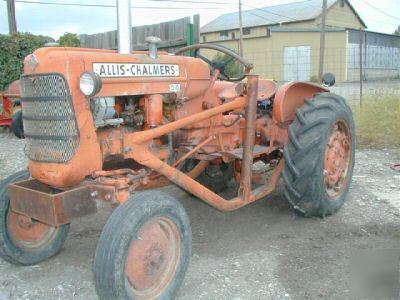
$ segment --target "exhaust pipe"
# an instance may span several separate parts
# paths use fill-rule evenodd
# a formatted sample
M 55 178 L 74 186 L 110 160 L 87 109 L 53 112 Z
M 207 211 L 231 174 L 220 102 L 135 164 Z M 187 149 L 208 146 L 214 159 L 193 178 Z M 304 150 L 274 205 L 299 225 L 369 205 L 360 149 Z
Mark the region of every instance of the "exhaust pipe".
M 132 35 L 131 12 L 131 0 L 116 0 L 117 4 L 117 11 L 118 33 L 118 52 L 121 54 L 130 54 L 132 51 Z

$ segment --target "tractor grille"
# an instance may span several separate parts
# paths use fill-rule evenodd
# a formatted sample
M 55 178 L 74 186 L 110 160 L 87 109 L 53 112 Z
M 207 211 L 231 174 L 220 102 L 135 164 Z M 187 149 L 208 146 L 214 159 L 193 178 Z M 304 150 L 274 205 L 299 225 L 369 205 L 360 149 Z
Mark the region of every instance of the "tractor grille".
M 20 79 L 24 134 L 26 139 L 26 145 L 25 152 L 29 159 L 40 162 L 48 162 L 61 163 L 69 161 L 75 153 L 79 145 L 79 134 L 72 102 L 68 86 L 63 76 L 59 74 L 36 74 L 32 75 L 23 75 Z

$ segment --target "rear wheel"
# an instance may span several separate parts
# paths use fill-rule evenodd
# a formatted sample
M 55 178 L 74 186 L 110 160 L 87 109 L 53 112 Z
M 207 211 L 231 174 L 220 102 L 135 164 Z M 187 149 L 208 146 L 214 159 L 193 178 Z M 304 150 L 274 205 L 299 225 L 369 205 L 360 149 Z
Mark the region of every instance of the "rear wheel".
M 14 212 L 10 208 L 9 204 L 8 185 L 11 183 L 30 178 L 28 171 L 21 171 L 10 176 L 1 182 L 0 187 L 0 256 L 9 262 L 18 265 L 32 265 L 40 262 L 53 256 L 59 252 L 67 237 L 69 229 L 69 224 L 58 227 L 53 227 Z
M 107 222 L 102 232 L 97 246 L 94 263 L 96 290 L 100 299 L 172 299 L 183 281 L 189 262 L 191 250 L 191 231 L 189 221 L 185 211 L 179 202 L 170 195 L 157 191 L 150 191 L 137 194 L 115 210 Z
M 295 209 L 306 216 L 315 216 L 322 217 L 335 213 L 344 203 L 348 193 L 353 171 L 355 150 L 354 123 L 351 111 L 342 97 L 329 93 L 323 93 L 307 101 L 296 113 L 296 118 L 289 127 L 289 140 L 284 150 L 285 166 L 283 173 L 285 185 L 285 196 Z
M 17 111 L 13 116 L 12 122 L 11 129 L 15 136 L 16 136 L 21 139 L 24 138 L 23 120 L 22 117 L 22 111 L 20 110 L 21 111 Z

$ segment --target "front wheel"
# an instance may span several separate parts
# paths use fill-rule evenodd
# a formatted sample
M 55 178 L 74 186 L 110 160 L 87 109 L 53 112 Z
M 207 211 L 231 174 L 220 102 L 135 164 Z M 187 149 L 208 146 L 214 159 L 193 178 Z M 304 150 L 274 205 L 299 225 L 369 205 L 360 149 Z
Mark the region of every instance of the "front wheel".
M 20 171 L 3 180 L 0 185 L 0 257 L 13 264 L 20 265 L 31 265 L 36 264 L 53 256 L 59 252 L 67 237 L 69 230 L 69 223 L 60 227 L 53 227 L 14 212 L 10 208 L 10 201 L 8 191 L 8 184 L 30 178 L 28 171 Z
M 306 101 L 304 105 L 297 110 L 295 119 L 288 129 L 289 140 L 284 150 L 285 166 L 283 177 L 285 184 L 285 196 L 293 207 L 305 216 L 313 216 L 322 217 L 333 214 L 344 204 L 348 193 L 354 167 L 355 153 L 355 128 L 351 110 L 342 97 L 329 93 L 322 93 Z
M 170 195 L 157 191 L 149 191 L 137 194 L 115 210 L 107 222 L 101 234 L 97 247 L 94 262 L 94 267 L 96 290 L 100 299 L 173 299 L 184 278 L 189 262 L 191 251 L 191 230 L 188 218 L 184 209 L 180 203 Z

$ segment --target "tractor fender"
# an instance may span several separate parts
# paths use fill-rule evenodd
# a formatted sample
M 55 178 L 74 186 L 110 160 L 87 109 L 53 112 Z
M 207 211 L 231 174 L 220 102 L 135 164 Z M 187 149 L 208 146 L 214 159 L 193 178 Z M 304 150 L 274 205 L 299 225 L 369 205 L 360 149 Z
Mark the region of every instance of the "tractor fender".
M 283 85 L 279 88 L 275 96 L 273 108 L 273 118 L 276 123 L 280 124 L 290 122 L 294 120 L 295 116 L 296 110 L 304 104 L 305 99 L 313 97 L 316 93 L 329 92 L 329 89 L 316 84 L 305 82 L 300 82 L 296 81 L 294 82 L 290 82 Z

